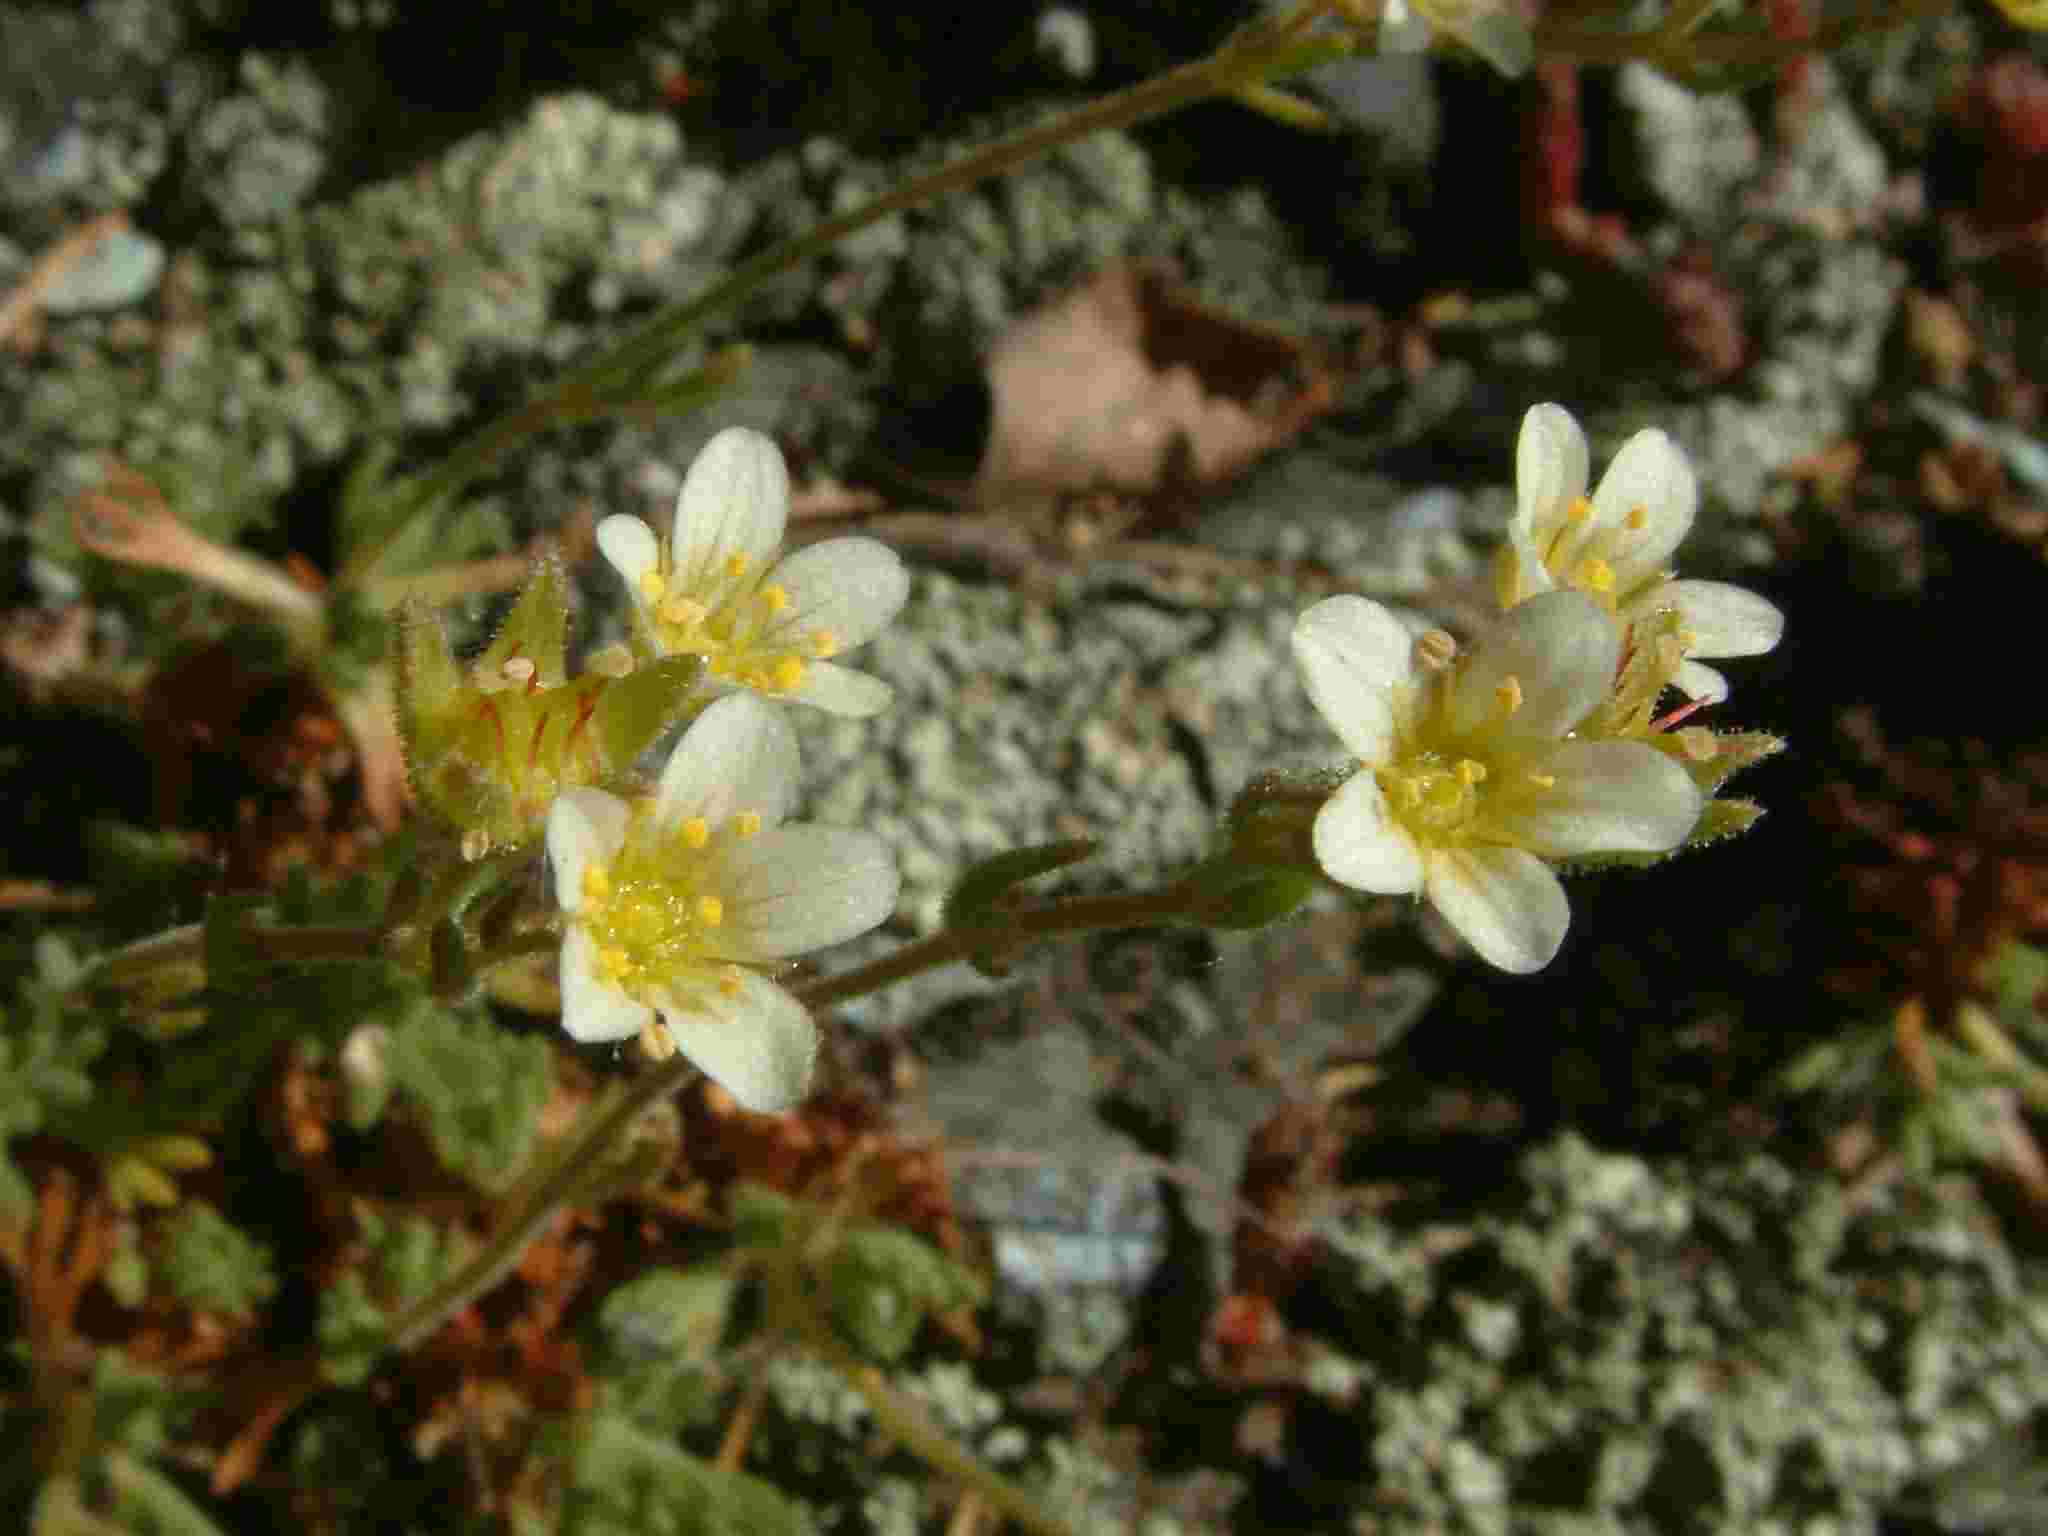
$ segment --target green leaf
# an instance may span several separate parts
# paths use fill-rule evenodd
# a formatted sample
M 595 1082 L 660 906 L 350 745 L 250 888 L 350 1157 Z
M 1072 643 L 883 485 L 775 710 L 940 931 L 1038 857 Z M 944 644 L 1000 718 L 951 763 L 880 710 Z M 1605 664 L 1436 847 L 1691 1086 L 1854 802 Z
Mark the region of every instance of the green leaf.
M 928 1314 L 981 1303 L 986 1293 L 982 1278 L 915 1234 L 899 1228 L 868 1226 L 851 1230 L 833 1252 L 827 1272 L 830 1315 L 850 1344 L 872 1358 L 892 1362 L 905 1353 Z
M 655 1269 L 614 1290 L 600 1306 L 597 1319 L 602 1346 L 598 1358 L 636 1364 L 652 1359 L 698 1361 L 707 1357 L 716 1345 L 727 1324 L 737 1281 L 728 1266 L 713 1262 L 686 1268 Z
M 391 1339 L 386 1313 L 375 1303 L 359 1273 L 348 1272 L 321 1292 L 315 1332 L 322 1358 L 322 1370 L 329 1380 L 343 1386 L 358 1386 L 368 1379 Z
M 195 1200 L 185 1203 L 166 1235 L 159 1268 L 167 1286 L 179 1300 L 199 1310 L 237 1316 L 248 1315 L 277 1291 L 270 1250 L 235 1228 L 209 1203 Z
M 614 1291 L 598 1309 L 590 1354 L 594 1371 L 605 1384 L 607 1405 L 651 1429 L 671 1431 L 704 1419 L 717 1402 L 717 1382 L 706 1367 L 726 1328 L 737 1283 L 730 1267 L 713 1261 L 686 1269 L 664 1268 L 643 1275 Z
M 576 1442 L 571 1485 L 563 1504 L 562 1536 L 810 1536 L 811 1524 L 803 1507 L 766 1482 L 740 1472 L 722 1470 L 645 1431 L 620 1415 L 599 1413 L 586 1420 Z
M 739 1247 L 772 1251 L 781 1249 L 792 1240 L 802 1209 L 798 1202 L 763 1186 L 742 1182 L 732 1190 L 729 1200 L 734 1240 Z
M 33 1216 L 33 1190 L 4 1154 L 7 1141 L 53 1128 L 52 1121 L 86 1106 L 94 1090 L 89 1070 L 106 1045 L 107 1030 L 67 1007 L 66 991 L 79 970 L 75 957 L 60 938 L 43 934 L 30 952 L 31 973 L 20 982 L 17 1003 L 0 1015 L 0 1222 L 19 1228 L 26 1226 Z
M 510 1188 L 524 1170 L 537 1137 L 539 1113 L 552 1087 L 551 1055 L 542 1040 L 509 1032 L 479 1014 L 429 1007 L 417 1010 L 393 1031 L 386 1060 L 394 1090 L 418 1111 L 444 1165 L 489 1193 Z

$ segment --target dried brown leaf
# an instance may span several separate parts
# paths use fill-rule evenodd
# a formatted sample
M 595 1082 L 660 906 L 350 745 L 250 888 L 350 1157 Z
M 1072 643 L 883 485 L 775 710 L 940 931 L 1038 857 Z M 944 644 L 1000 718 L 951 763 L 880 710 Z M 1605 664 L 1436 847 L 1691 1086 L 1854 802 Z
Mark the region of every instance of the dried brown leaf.
M 1223 481 L 1295 435 L 1333 403 L 1335 378 L 1309 345 L 1207 308 L 1165 273 L 1143 266 L 1119 265 L 1105 270 L 1019 323 L 998 343 L 987 365 L 995 417 L 976 483 L 985 504 L 1017 494 L 1111 489 L 1140 494 Z

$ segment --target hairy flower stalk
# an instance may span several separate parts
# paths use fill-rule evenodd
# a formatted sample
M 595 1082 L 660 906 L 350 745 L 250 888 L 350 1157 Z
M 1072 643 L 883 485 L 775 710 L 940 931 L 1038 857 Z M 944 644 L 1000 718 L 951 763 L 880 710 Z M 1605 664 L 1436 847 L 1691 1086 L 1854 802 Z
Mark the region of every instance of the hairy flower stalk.
M 1704 796 L 1680 762 L 1647 742 L 1581 739 L 1577 729 L 1607 702 L 1621 656 L 1621 632 L 1592 601 L 1574 592 L 1552 592 L 1520 604 L 1467 654 L 1440 630 L 1414 638 L 1385 608 L 1356 596 L 1333 597 L 1310 608 L 1296 625 L 1292 644 L 1308 693 L 1358 762 L 1358 770 L 1324 803 L 1313 824 L 1314 857 L 1326 875 L 1343 885 L 1378 894 L 1422 893 L 1483 958 L 1508 972 L 1534 972 L 1554 958 L 1566 931 L 1570 910 L 1550 861 L 1604 853 L 1661 853 L 1679 846 L 1700 816 Z
M 870 716 L 886 708 L 893 694 L 887 684 L 832 660 L 869 639 L 896 615 L 907 597 L 908 579 L 900 558 L 877 540 L 852 536 L 825 541 L 777 560 L 790 507 L 788 477 L 779 449 L 761 433 L 734 427 L 716 435 L 692 464 L 678 499 L 671 537 L 664 543 L 640 518 L 615 514 L 598 525 L 598 547 L 625 580 L 635 605 L 635 643 L 653 656 L 696 655 L 705 661 L 707 684 L 720 691 L 743 689 L 849 716 Z
M 1726 583 L 1677 579 L 1666 563 L 1691 529 L 1697 506 L 1697 486 L 1691 467 L 1667 434 L 1653 429 L 1637 433 L 1623 445 L 1590 498 L 1586 494 L 1590 458 L 1584 434 L 1569 413 L 1555 404 L 1538 404 L 1526 414 L 1517 447 L 1517 508 L 1496 574 L 1502 606 L 1511 607 L 1539 593 L 1565 588 L 1579 591 L 1598 603 L 1625 629 L 1667 609 L 1679 614 L 1683 657 L 1671 680 L 1693 699 L 1717 701 L 1727 696 L 1725 679 L 1693 658 L 1741 657 L 1769 652 L 1781 639 L 1784 618 L 1775 606 L 1752 592 Z
M 877 925 L 895 906 L 899 877 L 885 843 L 856 829 L 783 824 L 797 785 L 797 751 L 793 731 L 779 711 L 747 694 L 716 700 L 689 728 L 666 765 L 653 796 L 630 801 L 593 788 L 571 789 L 557 800 L 547 822 L 547 845 L 559 901 L 568 918 L 560 962 L 564 1029 L 578 1041 L 612 1041 L 638 1036 L 652 1055 L 684 1054 L 749 1109 L 772 1113 L 797 1103 L 808 1087 L 816 1046 L 816 1030 L 803 1004 L 763 972 L 772 963 L 851 938 Z

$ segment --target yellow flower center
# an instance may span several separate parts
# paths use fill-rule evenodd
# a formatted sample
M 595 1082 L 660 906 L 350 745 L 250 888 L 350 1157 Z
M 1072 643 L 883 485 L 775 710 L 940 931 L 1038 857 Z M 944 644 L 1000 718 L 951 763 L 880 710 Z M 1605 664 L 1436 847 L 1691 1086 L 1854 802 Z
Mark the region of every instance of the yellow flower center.
M 648 827 L 649 801 L 635 805 L 635 823 L 619 852 L 609 861 L 587 865 L 581 879 L 582 902 L 573 919 L 584 927 L 595 945 L 597 974 L 636 1000 L 656 1007 L 707 986 L 731 997 L 739 988 L 739 978 L 715 958 L 715 936 L 726 920 L 725 903 L 717 892 L 720 847 L 755 836 L 763 823 L 758 813 L 741 811 L 714 829 L 702 818 L 691 818 L 670 829 Z
M 686 576 L 669 567 L 646 573 L 639 582 L 647 622 L 662 654 L 694 654 L 703 657 L 708 671 L 719 680 L 770 694 L 789 694 L 801 685 L 810 662 L 834 656 L 841 646 L 835 634 L 826 628 L 806 628 L 790 620 L 791 595 L 781 583 L 761 581 L 763 574 L 745 554 L 734 553 L 718 564 Z
M 1577 590 L 1600 604 L 1610 613 L 1615 613 L 1637 592 L 1657 581 L 1669 579 L 1669 572 L 1654 572 L 1625 590 L 1621 589 L 1617 567 L 1625 565 L 1651 523 L 1646 506 L 1632 507 L 1615 527 L 1591 529 L 1593 506 L 1584 496 L 1576 498 L 1566 510 L 1545 551 L 1543 563 L 1557 586 Z
M 1376 778 L 1394 816 L 1421 842 L 1436 843 L 1454 836 L 1471 820 L 1478 807 L 1481 793 L 1479 787 L 1488 777 L 1486 765 L 1473 758 L 1448 759 L 1427 751 L 1378 768 Z
M 1518 678 L 1508 674 L 1494 687 L 1494 720 L 1462 739 L 1448 739 L 1443 730 L 1444 689 L 1453 681 L 1450 672 L 1439 673 L 1423 697 L 1404 700 L 1396 709 L 1404 724 L 1391 760 L 1371 767 L 1390 814 L 1423 846 L 1437 846 L 1484 834 L 1481 816 L 1489 802 L 1553 788 L 1554 779 L 1523 766 L 1522 754 L 1489 740 L 1492 723 L 1504 722 L 1523 707 L 1524 693 Z

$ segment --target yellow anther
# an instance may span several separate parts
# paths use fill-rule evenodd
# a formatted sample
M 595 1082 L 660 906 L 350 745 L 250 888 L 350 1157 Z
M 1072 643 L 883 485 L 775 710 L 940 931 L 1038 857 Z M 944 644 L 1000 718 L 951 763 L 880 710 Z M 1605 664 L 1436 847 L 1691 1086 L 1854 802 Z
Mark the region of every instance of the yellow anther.
M 1468 789 L 1482 781 L 1487 777 L 1486 765 L 1476 760 L 1467 758 L 1459 760 L 1455 771 L 1459 782 Z
M 761 815 L 757 812 L 749 810 L 738 812 L 733 818 L 733 825 L 736 835 L 743 840 L 750 839 L 759 834 L 763 824 Z
M 592 902 L 602 902 L 610 893 L 612 888 L 608 873 L 604 866 L 592 864 L 584 870 L 581 884 L 584 900 Z
M 779 691 L 791 691 L 801 683 L 805 668 L 803 660 L 793 655 L 785 655 L 774 664 L 772 678 L 774 688 Z
M 1676 632 L 1675 639 L 1683 651 L 1689 652 L 1695 649 L 1699 643 L 1699 637 L 1696 631 L 1686 628 L 1681 628 Z
M 1528 775 L 1529 782 L 1539 789 L 1548 790 L 1554 788 L 1557 782 L 1554 775 L 1533 772 Z
M 607 978 L 615 982 L 630 974 L 634 968 L 631 958 L 623 948 L 609 946 L 598 953 L 598 965 Z
M 777 583 L 772 583 L 761 588 L 757 595 L 757 599 L 770 615 L 782 613 L 788 606 L 790 601 L 786 588 Z
M 1623 519 L 1623 527 L 1631 532 L 1640 532 L 1648 525 L 1649 515 L 1646 507 L 1639 505 L 1630 509 Z
M 1616 584 L 1615 572 L 1608 563 L 1598 558 L 1590 558 L 1581 562 L 1575 574 L 1577 584 L 1583 588 L 1601 594 L 1613 592 Z
M 828 629 L 819 629 L 812 632 L 810 639 L 814 656 L 818 659 L 826 659 L 836 654 L 841 647 L 836 635 Z
M 750 567 L 750 557 L 744 553 L 736 552 L 728 557 L 724 564 L 725 574 L 733 579 L 743 576 Z
M 1572 501 L 1566 511 L 1566 520 L 1571 523 L 1583 523 L 1593 516 L 1593 506 L 1589 499 L 1580 495 Z
M 686 847 L 693 850 L 702 849 L 709 842 L 710 828 L 708 823 L 703 817 L 692 817 L 685 820 L 680 829 L 682 840 Z
M 668 624 L 684 628 L 694 628 L 703 621 L 708 611 L 704 605 L 686 597 L 679 595 L 662 602 L 659 611 L 661 619 Z
M 506 679 L 516 684 L 529 682 L 536 675 L 537 667 L 532 658 L 514 655 L 506 658 L 500 665 L 500 671 Z
M 641 575 L 638 582 L 639 591 L 644 599 L 651 604 L 659 602 L 667 591 L 667 580 L 658 570 L 648 570 Z
M 717 985 L 721 994 L 729 999 L 738 997 L 742 991 L 743 983 L 741 974 L 736 967 L 727 967 L 720 975 Z
M 696 905 L 698 918 L 703 925 L 710 928 L 717 928 L 723 923 L 724 910 L 722 901 L 717 896 L 705 895 L 699 898 Z
M 708 670 L 715 676 L 723 678 L 732 675 L 734 668 L 734 660 L 727 654 L 713 654 L 707 660 Z
M 1503 712 L 1510 715 L 1515 713 L 1521 708 L 1523 701 L 1523 691 L 1517 677 L 1511 674 L 1504 678 L 1495 690 L 1496 700 Z
M 1447 666 L 1455 659 L 1458 649 L 1455 638 L 1442 629 L 1431 629 L 1418 636 L 1414 643 L 1414 655 L 1417 662 L 1433 670 L 1440 670 Z
M 664 1022 L 657 1018 L 649 1022 L 641 1031 L 637 1041 L 640 1051 L 651 1061 L 662 1061 L 674 1056 L 678 1048 L 672 1034 Z

